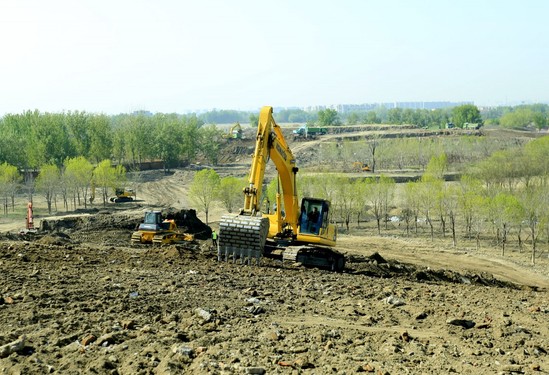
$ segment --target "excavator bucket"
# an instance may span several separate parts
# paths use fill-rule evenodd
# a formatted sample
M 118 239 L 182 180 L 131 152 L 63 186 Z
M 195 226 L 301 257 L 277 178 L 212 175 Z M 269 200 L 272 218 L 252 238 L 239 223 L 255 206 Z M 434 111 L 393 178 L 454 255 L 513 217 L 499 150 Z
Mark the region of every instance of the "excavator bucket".
M 267 218 L 241 215 L 225 215 L 221 218 L 220 225 L 218 256 L 218 260 L 223 260 L 228 261 L 231 257 L 235 263 L 239 258 L 241 263 L 247 262 L 249 265 L 254 258 L 258 265 L 262 256 L 269 228 L 269 221 Z

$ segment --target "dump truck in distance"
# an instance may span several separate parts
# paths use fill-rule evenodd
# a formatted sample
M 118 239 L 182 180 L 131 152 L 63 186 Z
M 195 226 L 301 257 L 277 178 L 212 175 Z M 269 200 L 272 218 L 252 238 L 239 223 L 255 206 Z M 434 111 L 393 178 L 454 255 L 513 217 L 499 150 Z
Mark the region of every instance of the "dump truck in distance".
M 315 138 L 316 136 L 323 135 L 327 134 L 327 128 L 323 127 L 313 127 L 306 125 L 304 125 L 299 128 L 294 130 L 293 131 L 294 138 Z

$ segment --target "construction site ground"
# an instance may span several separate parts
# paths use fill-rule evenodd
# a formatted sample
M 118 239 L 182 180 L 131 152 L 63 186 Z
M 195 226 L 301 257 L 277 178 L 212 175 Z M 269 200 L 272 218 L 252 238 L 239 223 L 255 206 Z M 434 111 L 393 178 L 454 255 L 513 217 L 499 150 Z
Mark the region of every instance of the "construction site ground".
M 409 237 L 403 227 L 393 222 L 379 236 L 374 223 L 363 223 L 338 237 L 338 249 L 347 255 L 346 271 L 337 273 L 264 259 L 261 266 L 219 261 L 209 239 L 162 247 L 130 246 L 130 235 L 146 209 L 197 210 L 189 219 L 199 233 L 205 228 L 205 216 L 187 197 L 194 170 L 184 169 L 165 175 L 159 171 L 144 172 L 135 203 L 96 205 L 88 211 L 35 218 L 37 223 L 46 220 L 49 230 L 35 234 L 18 234 L 25 221 L 0 220 L 0 374 L 351 374 L 359 372 L 378 374 L 549 374 L 549 263 L 545 252 L 531 267 L 527 251 L 510 248 L 504 256 L 495 244 L 477 249 L 474 243 L 461 236 L 455 248 L 448 237 L 431 240 L 426 228 Z M 219 172 L 246 175 L 246 155 Z M 209 214 L 210 226 L 215 229 L 224 210 L 216 205 Z

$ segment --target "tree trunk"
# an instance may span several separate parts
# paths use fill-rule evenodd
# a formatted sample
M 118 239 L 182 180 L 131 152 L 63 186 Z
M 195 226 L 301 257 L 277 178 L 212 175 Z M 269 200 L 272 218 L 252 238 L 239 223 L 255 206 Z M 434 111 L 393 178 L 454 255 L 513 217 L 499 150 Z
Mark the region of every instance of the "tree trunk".
M 535 265 L 536 251 L 536 244 L 535 229 L 534 225 L 531 225 L 532 241 L 532 252 L 531 261 L 532 265 Z
M 455 218 L 452 212 L 450 215 L 451 232 L 452 232 L 453 245 L 454 249 L 457 245 L 456 235 L 455 224 Z
M 427 216 L 426 219 L 430 227 L 431 235 L 431 241 L 434 241 L 434 228 L 431 220 L 429 216 Z
M 440 218 L 441 222 L 441 226 L 443 237 L 445 237 L 446 227 L 446 222 L 443 215 L 441 215 Z
M 505 223 L 503 224 L 502 239 L 502 256 L 506 255 L 505 254 L 505 249 L 507 234 L 507 228 Z

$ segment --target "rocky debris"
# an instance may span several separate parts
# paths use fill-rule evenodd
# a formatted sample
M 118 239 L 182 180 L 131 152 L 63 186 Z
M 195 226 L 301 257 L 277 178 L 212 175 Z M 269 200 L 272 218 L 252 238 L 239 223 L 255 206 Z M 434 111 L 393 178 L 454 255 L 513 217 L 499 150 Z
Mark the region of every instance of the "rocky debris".
M 486 274 L 466 275 L 451 270 L 437 270 L 395 262 L 379 254 L 349 257 L 348 269 L 341 273 L 298 267 L 282 267 L 275 260 L 267 259 L 261 267 L 218 262 L 215 254 L 182 250 L 173 246 L 157 248 L 132 248 L 128 243 L 127 229 L 89 229 L 100 223 L 116 223 L 121 219 L 111 214 L 49 232 L 32 240 L 7 240 L 0 242 L 0 322 L 0 368 L 12 373 L 91 373 L 102 374 L 189 373 L 234 374 L 257 373 L 351 373 L 360 372 L 376 374 L 469 373 L 527 373 L 547 370 L 549 339 L 547 292 L 521 288 L 500 282 Z M 27 338 L 15 346 L 19 337 Z
M 22 351 L 25 347 L 26 336 L 24 335 L 23 335 L 16 340 L 7 344 L 0 346 L 0 358 L 4 358 L 9 356 L 13 353 L 17 353 Z
M 384 300 L 385 303 L 391 305 L 395 307 L 402 306 L 406 304 L 406 302 L 402 299 L 391 295 Z
M 448 321 L 447 319 L 447 324 L 456 326 L 460 326 L 466 329 L 469 329 L 475 327 L 476 323 L 474 321 L 463 319 L 449 319 Z

